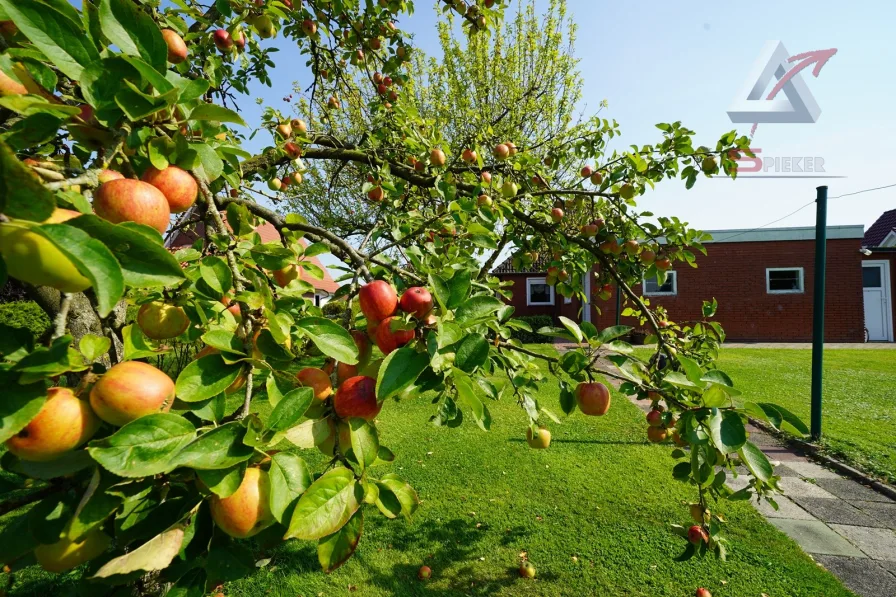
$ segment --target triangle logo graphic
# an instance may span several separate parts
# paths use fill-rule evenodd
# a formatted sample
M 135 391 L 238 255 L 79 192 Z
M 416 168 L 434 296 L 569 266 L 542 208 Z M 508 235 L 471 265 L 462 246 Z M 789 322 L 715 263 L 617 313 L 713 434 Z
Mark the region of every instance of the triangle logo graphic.
M 788 63 L 789 53 L 780 40 L 767 42 L 741 90 L 727 112 L 731 121 L 735 123 L 814 123 L 819 118 L 821 111 L 800 72 L 793 73 L 780 88 L 784 97 L 773 90 L 774 95 L 766 93 L 774 76 L 775 84 L 786 77 L 788 70 L 795 67 Z

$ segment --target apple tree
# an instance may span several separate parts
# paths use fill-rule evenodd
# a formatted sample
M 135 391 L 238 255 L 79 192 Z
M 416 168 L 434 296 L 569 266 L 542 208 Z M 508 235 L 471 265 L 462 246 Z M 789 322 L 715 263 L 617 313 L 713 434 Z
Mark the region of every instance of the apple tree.
M 638 211 L 637 198 L 665 179 L 682 179 L 688 188 L 702 176 L 734 173 L 735 152 L 746 151 L 747 139 L 726 132 L 713 147 L 694 146 L 693 132 L 679 123 L 660 124 L 656 143 L 610 151 L 617 123 L 595 118 L 559 143 L 503 135 L 499 120 L 517 118 L 512 104 L 489 125 L 468 132 L 416 107 L 412 46 L 398 24 L 414 8 L 409 0 L 220 0 L 216 1 L 82 0 L 80 10 L 62 0 L 0 0 L 0 276 L 24 282 L 54 320 L 52 332 L 39 340 L 12 328 L 0 329 L 0 439 L 6 447 L 0 466 L 20 482 L 0 506 L 0 514 L 13 516 L 0 543 L 2 559 L 11 569 L 36 564 L 58 573 L 86 563 L 84 576 L 100 587 L 152 581 L 192 595 L 209 582 L 246 572 L 247 537 L 268 545 L 291 539 L 316 542 L 321 567 L 330 572 L 353 556 L 366 522 L 412 516 L 420 500 L 406 480 L 377 466 L 401 457 L 379 442 L 376 415 L 399 401 L 433 395 L 431 424 L 453 427 L 466 419 L 488 431 L 491 400 L 516 400 L 528 417 L 527 439 L 533 448 L 548 447 L 553 410 L 596 417 L 608 412 L 610 395 L 600 376 L 619 379 L 623 392 L 651 402 L 646 431 L 650 441 L 676 443 L 674 477 L 695 487 L 692 527 L 675 529 L 689 541 L 684 556 L 726 551 L 721 521 L 709 508 L 711 500 L 766 496 L 779 489 L 769 462 L 744 430 L 748 415 L 799 431 L 803 423 L 778 406 L 745 402 L 714 361 L 724 336 L 708 301 L 701 321 L 675 322 L 632 290 L 644 276 L 663 277 L 676 261 L 692 264 L 706 236 L 677 220 Z M 479 264 L 503 247 L 522 265 L 549 255 L 548 278 L 562 296 L 583 295 L 586 277 L 621 288 L 628 313 L 652 330 L 656 351 L 644 359 L 621 339 L 630 327 L 601 329 L 563 319 L 564 328 L 539 330 L 572 341 L 576 347 L 557 358 L 538 355 L 510 337 L 525 326 L 504 302 L 508 288 Z M 342 168 L 355 174 L 349 188 L 374 222 L 351 239 L 289 210 L 274 210 L 258 200 L 301 184 L 309 168 Z M 287 39 L 315 76 L 295 117 L 268 107 L 257 130 L 270 144 L 255 156 L 243 148 L 247 125 L 232 102 L 251 80 L 270 82 L 277 57 L 267 39 Z M 350 306 L 340 322 L 327 319 L 310 298 L 307 278 L 321 275 L 308 258 L 328 252 L 347 265 L 335 298 Z M 472 40 L 501 31 L 504 3 L 444 1 L 439 8 L 455 12 Z M 166 354 L 174 338 L 197 345 L 196 357 L 173 379 L 145 361 Z M 192 246 L 169 253 L 161 235 L 202 225 L 205 234 Z M 724 485 L 737 463 L 749 469 L 750 486 L 734 493 Z M 559 406 L 537 403 L 534 391 L 548 383 L 562 386 Z M 263 242 L 255 230 L 264 221 L 279 230 L 281 242 Z M 302 454 L 313 448 L 327 455 L 325 466 L 312 468 Z M 269 402 L 270 415 L 258 415 L 258 400 Z

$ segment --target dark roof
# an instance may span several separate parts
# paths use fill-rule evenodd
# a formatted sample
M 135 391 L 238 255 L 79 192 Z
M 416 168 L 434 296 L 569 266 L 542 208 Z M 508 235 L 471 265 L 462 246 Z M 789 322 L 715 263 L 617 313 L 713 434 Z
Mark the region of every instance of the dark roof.
M 896 230 L 896 208 L 883 213 L 869 229 L 865 233 L 862 244 L 865 247 L 879 247 L 890 232 Z
M 529 267 L 520 269 L 515 269 L 512 264 L 513 257 L 509 257 L 504 261 L 492 270 L 491 274 L 503 274 L 526 273 L 545 273 L 551 260 L 541 255 L 538 260 Z

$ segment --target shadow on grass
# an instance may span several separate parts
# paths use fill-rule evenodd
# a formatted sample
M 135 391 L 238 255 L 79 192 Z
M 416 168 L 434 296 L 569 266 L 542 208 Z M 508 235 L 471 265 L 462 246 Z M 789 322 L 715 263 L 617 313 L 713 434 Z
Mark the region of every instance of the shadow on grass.
M 492 537 L 495 531 L 488 527 L 476 529 L 469 519 L 458 518 L 448 521 L 429 521 L 421 524 L 396 526 L 389 538 L 389 548 L 409 553 L 425 553 L 417 563 L 396 563 L 387 567 L 374 564 L 369 558 L 365 560 L 362 553 L 356 554 L 351 563 L 356 566 L 364 566 L 369 576 L 367 581 L 392 595 L 404 596 L 438 594 L 491 595 L 520 581 L 517 568 L 509 568 L 497 574 L 483 576 L 482 567 L 475 564 L 483 553 L 482 541 Z M 278 566 L 285 568 L 305 567 L 310 554 L 299 551 L 278 557 Z M 503 546 L 512 544 L 528 533 L 523 527 L 518 527 L 501 532 L 500 542 Z M 421 565 L 428 565 L 432 570 L 432 580 L 424 582 L 416 578 Z

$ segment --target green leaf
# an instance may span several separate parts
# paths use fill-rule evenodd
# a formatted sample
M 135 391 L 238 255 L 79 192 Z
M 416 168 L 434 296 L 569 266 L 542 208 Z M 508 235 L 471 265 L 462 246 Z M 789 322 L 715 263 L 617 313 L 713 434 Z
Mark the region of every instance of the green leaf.
M 79 350 L 88 362 L 93 362 L 108 352 L 111 346 L 111 340 L 104 336 L 99 336 L 92 334 L 86 334 L 79 340 Z
M 124 360 L 130 360 L 154 357 L 170 352 L 170 348 L 162 349 L 153 346 L 136 324 L 132 324 L 122 328 L 122 336 L 124 348 Z
M 253 246 L 250 250 L 250 254 L 255 262 L 264 269 L 273 270 L 279 270 L 296 261 L 296 256 L 292 250 L 275 243 L 261 243 Z
M 348 364 L 357 364 L 359 355 L 357 346 L 349 333 L 335 322 L 323 317 L 307 317 L 297 321 L 296 325 L 304 334 L 308 336 L 320 351 L 325 355 L 333 358 L 340 362 Z
M 309 468 L 302 458 L 295 454 L 287 452 L 279 452 L 273 455 L 269 473 L 271 484 L 270 504 L 272 512 L 277 520 L 282 523 L 292 515 L 291 507 L 295 505 L 300 497 L 312 484 L 312 476 Z
M 490 347 L 488 342 L 484 336 L 479 334 L 472 334 L 465 337 L 461 342 L 456 351 L 455 364 L 458 368 L 465 372 L 470 373 L 478 367 L 482 366 L 487 362 Z
M 353 418 L 348 420 L 350 431 L 352 450 L 357 461 L 361 466 L 362 470 L 368 467 L 374 463 L 378 457 L 379 443 L 377 431 L 374 425 L 363 419 L 357 418 Z
M 88 449 L 90 456 L 111 473 L 124 477 L 144 477 L 171 471 L 177 466 L 175 459 L 179 451 L 190 443 L 195 438 L 195 427 L 187 420 L 181 416 L 169 413 L 156 413 L 139 418 L 125 425 L 111 436 L 90 442 Z
M 742 420 L 739 414 L 731 410 L 721 411 L 714 408 L 708 422 L 710 433 L 713 443 L 719 451 L 725 454 L 736 452 L 743 446 L 746 441 L 746 431 Z
M 161 238 L 156 233 L 157 241 L 141 231 L 132 223 L 113 224 L 94 215 L 85 215 L 65 222 L 69 225 L 82 230 L 108 247 L 116 258 L 121 268 L 125 284 L 130 287 L 145 288 L 176 285 L 184 281 L 185 277 L 180 265 L 161 243 Z
M 440 276 L 433 274 L 428 275 L 429 284 L 438 303 L 443 309 L 447 309 L 450 301 L 451 294 L 451 290 L 446 281 Z
M 401 504 L 402 512 L 404 516 L 409 518 L 416 510 L 419 505 L 419 498 L 416 492 L 406 481 L 396 474 L 392 473 L 388 473 L 381 478 L 379 482 L 389 488 L 395 495 Z
M 559 316 L 560 321 L 566 329 L 570 332 L 577 342 L 581 343 L 585 339 L 583 334 L 577 323 L 563 316 Z
M 54 479 L 59 477 L 68 476 L 95 465 L 87 451 L 81 449 L 68 452 L 52 460 L 43 462 L 20 460 L 14 457 L 12 453 L 7 452 L 2 458 L 3 469 L 31 478 L 46 480 Z
M 776 404 L 766 403 L 760 403 L 757 405 L 763 409 L 774 409 L 780 416 L 782 421 L 776 426 L 785 431 L 799 435 L 808 435 L 810 430 L 800 418 L 786 409 Z
M 222 351 L 246 357 L 244 344 L 235 333 L 224 329 L 213 329 L 202 335 L 201 339 L 207 345 Z
M 63 123 L 63 119 L 48 113 L 38 113 L 26 117 L 12 124 L 0 137 L 15 150 L 21 150 L 31 147 L 36 147 L 53 140 Z
M 105 492 L 108 488 L 120 480 L 96 467 L 83 496 L 64 534 L 68 538 L 73 541 L 78 541 L 91 530 L 98 527 L 116 511 L 122 502 L 122 498 Z
M 208 579 L 206 571 L 200 568 L 194 568 L 178 579 L 165 594 L 165 597 L 203 597 L 206 593 L 206 586 Z
M 363 529 L 363 512 L 359 509 L 341 529 L 332 534 L 320 539 L 318 545 L 318 559 L 324 571 L 329 573 L 335 570 L 349 560 L 357 548 Z
M 44 221 L 52 215 L 55 207 L 55 202 L 52 194 L 46 190 L 26 166 L 19 161 L 10 147 L 0 140 L 0 212 L 9 217 L 14 218 L 35 221 Z
M 272 371 L 267 378 L 266 383 L 266 388 L 268 399 L 271 405 L 275 407 L 283 398 L 287 394 L 300 385 L 294 375 L 288 375 L 278 371 Z
M 456 309 L 455 316 L 457 321 L 466 327 L 472 325 L 480 320 L 488 318 L 505 304 L 498 299 L 491 296 L 476 296 L 467 300 Z
M 227 365 L 221 354 L 211 354 L 190 362 L 178 376 L 176 383 L 176 394 L 179 399 L 188 402 L 196 402 L 210 398 L 225 391 L 239 376 L 243 368 L 242 364 Z
M 100 57 L 98 51 L 78 23 L 74 22 L 61 12 L 45 4 L 38 2 L 22 2 L 18 0 L 0 0 L 0 7 L 15 24 L 21 32 L 67 76 L 76 81 L 80 79 L 83 68 Z
M 630 326 L 619 325 L 606 328 L 599 333 L 597 337 L 597 341 L 602 344 L 611 341 L 628 333 L 633 328 Z
M 219 257 L 215 256 L 206 256 L 200 263 L 200 274 L 204 282 L 217 294 L 216 298 L 220 298 L 229 291 L 233 283 L 231 270 L 225 261 Z
M 450 280 L 446 281 L 450 292 L 447 304 L 448 309 L 455 309 L 465 301 L 470 294 L 472 274 L 470 270 L 457 270 Z
M 105 578 L 120 575 L 124 575 L 139 571 L 153 571 L 167 568 L 180 551 L 184 537 L 184 527 L 181 523 L 163 532 L 139 547 L 107 562 L 91 578 Z
M 485 431 L 489 430 L 491 422 L 491 416 L 486 406 L 478 397 L 468 379 L 464 376 L 455 374 L 454 379 L 455 385 L 457 390 L 458 398 L 471 409 L 475 420 L 478 426 Z
M 86 232 L 70 225 L 60 224 L 46 224 L 33 229 L 49 240 L 76 265 L 80 272 L 90 280 L 97 299 L 97 311 L 101 317 L 106 317 L 122 297 L 124 292 L 124 275 L 114 255 L 104 243 L 89 236 Z
M 719 407 L 730 406 L 731 400 L 723 389 L 719 386 L 713 384 L 704 392 L 702 398 L 704 406 L 712 408 Z
M 428 354 L 418 352 L 412 347 L 406 346 L 394 351 L 385 358 L 379 369 L 376 390 L 377 399 L 381 402 L 400 393 L 412 385 L 429 364 Z
M 275 432 L 284 431 L 296 425 L 304 415 L 314 400 L 314 390 L 309 387 L 301 387 L 289 392 L 277 403 L 267 421 L 267 428 Z
M 192 143 L 189 147 L 198 154 L 200 165 L 196 170 L 200 175 L 205 177 L 209 182 L 213 182 L 221 176 L 224 166 L 223 162 L 214 149 L 208 145 Z
M 226 468 L 220 469 L 205 469 L 197 470 L 198 476 L 201 480 L 213 493 L 222 498 L 228 497 L 238 490 L 242 482 L 247 466 L 244 460 Z
M 704 373 L 703 370 L 697 362 L 680 354 L 676 354 L 676 357 L 689 380 L 699 387 L 705 386 L 705 382 L 701 381 Z
M 741 448 L 738 453 L 745 466 L 749 469 L 754 476 L 764 482 L 768 482 L 773 477 L 773 469 L 771 464 L 763 452 L 751 442 L 747 441 Z
M 254 452 L 253 448 L 244 444 L 243 439 L 246 434 L 246 429 L 238 422 L 234 421 L 220 426 L 205 433 L 197 438 L 181 450 L 177 458 L 177 464 L 199 470 L 224 469 L 249 459 Z
M 248 126 L 238 113 L 225 107 L 214 104 L 204 103 L 198 106 L 190 113 L 189 120 L 210 121 L 233 123 L 243 126 Z
M 5 442 L 24 428 L 38 413 L 46 401 L 47 395 L 47 389 L 45 383 L 41 382 L 24 385 L 18 383 L 18 375 L 8 371 L 0 371 L 0 385 L 3 389 L 3 398 L 0 402 L 0 442 Z
M 355 480 L 353 473 L 348 469 L 339 467 L 331 470 L 324 474 L 305 491 L 297 504 L 284 539 L 295 538 L 315 540 L 334 533 L 344 525 L 358 509 L 363 498 L 363 489 Z
M 99 11 L 100 26 L 104 35 L 124 53 L 131 56 L 139 56 L 160 73 L 164 73 L 167 65 L 167 47 L 159 29 L 150 15 L 140 10 L 132 0 L 100 0 Z

